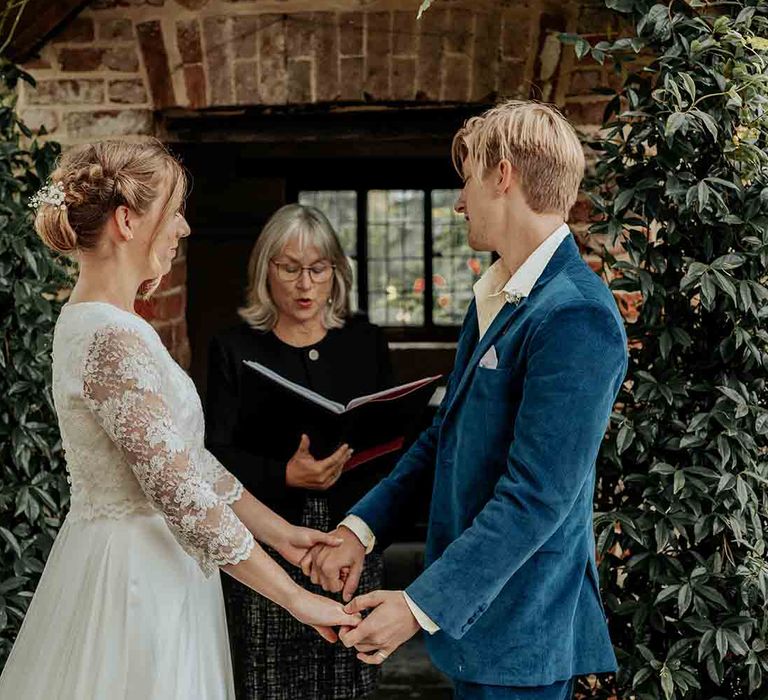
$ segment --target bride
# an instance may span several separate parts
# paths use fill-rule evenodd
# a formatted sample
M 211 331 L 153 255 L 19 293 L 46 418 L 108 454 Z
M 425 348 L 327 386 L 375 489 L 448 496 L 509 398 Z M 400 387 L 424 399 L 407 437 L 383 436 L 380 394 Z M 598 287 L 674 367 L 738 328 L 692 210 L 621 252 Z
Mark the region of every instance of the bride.
M 48 186 L 34 198 L 36 230 L 49 247 L 62 254 L 78 254 L 79 278 L 57 322 L 53 342 L 53 393 L 71 484 L 71 508 L 52 549 L 43 574 L 0 681 L 0 698 L 11 700 L 189 700 L 234 700 L 234 694 L 219 569 L 278 604 L 330 641 L 336 641 L 334 626 L 355 626 L 361 618 L 345 614 L 340 604 L 301 589 L 254 541 L 264 542 L 296 565 L 314 544 L 338 544 L 331 535 L 290 525 L 258 501 L 204 449 L 204 424 L 200 402 L 191 380 L 172 359 L 151 326 L 132 311 L 136 292 L 153 288 L 169 270 L 180 239 L 191 232 L 182 211 L 187 185 L 184 171 L 158 141 L 131 143 L 109 141 L 81 146 L 64 155 Z M 334 456 L 342 464 L 350 455 L 345 445 Z

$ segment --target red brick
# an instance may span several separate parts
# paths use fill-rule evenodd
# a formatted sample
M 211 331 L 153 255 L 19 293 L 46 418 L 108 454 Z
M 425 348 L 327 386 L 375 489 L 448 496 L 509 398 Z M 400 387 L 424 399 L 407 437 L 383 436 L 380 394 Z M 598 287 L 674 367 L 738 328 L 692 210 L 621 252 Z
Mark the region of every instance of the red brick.
M 596 101 L 578 102 L 568 102 L 565 107 L 565 114 L 573 123 L 581 125 L 601 125 L 603 113 L 607 102 L 606 100 L 594 100 Z
M 256 58 L 258 51 L 259 15 L 249 15 L 247 16 L 238 16 L 235 21 L 235 25 L 233 28 L 233 39 L 234 57 L 237 59 L 252 59 Z
M 579 15 L 577 23 L 576 32 L 584 34 L 594 32 L 610 33 L 618 27 L 618 20 L 615 13 L 604 7 L 584 7 Z
M 189 368 L 191 360 L 191 351 L 188 336 L 186 322 L 184 318 L 172 323 L 173 333 L 173 347 L 171 351 L 172 356 L 181 367 L 185 369 Z
M 231 22 L 229 17 L 206 17 L 203 21 L 203 31 L 206 47 L 206 61 L 208 70 L 210 101 L 211 105 L 227 105 L 233 103 L 232 70 L 232 64 L 227 52 L 227 47 L 230 42 L 231 32 Z
M 470 74 L 470 61 L 468 56 L 462 55 L 446 55 L 444 58 L 444 66 L 445 74 L 443 94 L 442 99 L 449 101 L 466 102 L 469 98 Z
M 90 48 L 63 48 L 59 50 L 58 57 L 61 70 L 68 72 L 92 71 L 97 70 L 101 67 L 104 54 L 104 49 L 88 47 Z
M 200 35 L 200 27 L 197 19 L 176 21 L 177 42 L 182 61 L 185 64 L 201 63 L 203 59 L 202 49 Z
M 474 56 L 472 92 L 471 99 L 475 101 L 492 101 L 495 96 L 495 84 L 498 71 L 497 50 L 500 38 L 500 32 L 501 16 L 499 10 L 491 10 L 486 13 L 478 13 L 476 20 L 476 32 L 474 40 Z
M 55 42 L 86 43 L 93 41 L 95 37 L 95 31 L 93 19 L 86 17 L 76 17 L 66 23 L 62 31 L 54 39 Z
M 27 71 L 42 70 L 51 69 L 52 65 L 50 61 L 46 58 L 39 56 L 37 56 L 28 60 L 22 64 L 22 68 Z
M 392 17 L 390 12 L 372 12 L 367 14 L 366 47 L 366 72 L 365 89 L 374 99 L 383 100 L 390 98 L 389 69 L 389 60 L 391 52 L 392 26 Z
M 183 317 L 178 320 L 172 322 L 171 325 L 173 329 L 174 345 L 178 351 L 180 345 L 182 345 L 187 341 L 188 332 L 186 318 Z
M 204 70 L 202 64 L 184 65 L 184 75 L 189 106 L 194 109 L 198 109 L 207 105 L 206 90 L 206 84 Z
M 393 14 L 393 32 L 392 47 L 393 55 L 407 55 L 411 56 L 416 54 L 417 37 L 419 32 L 417 24 L 416 15 L 412 10 L 406 11 L 395 11 Z
M 312 64 L 310 60 L 301 59 L 297 60 L 288 60 L 288 103 L 306 104 L 312 102 L 312 93 L 311 78 Z
M 316 13 L 318 30 L 315 35 L 315 80 L 317 100 L 321 102 L 330 102 L 338 99 L 340 89 L 339 80 L 339 50 L 337 38 L 337 25 L 336 14 L 331 12 Z
M 570 77 L 568 95 L 585 95 L 592 94 L 595 89 L 602 86 L 602 75 L 600 70 L 575 71 L 571 71 Z
M 147 73 L 153 103 L 156 108 L 164 108 L 177 104 L 170 72 L 168 59 L 162 27 L 159 21 L 149 21 L 137 24 L 137 34 Z
M 186 285 L 187 279 L 187 266 L 185 260 L 177 258 L 173 263 L 171 271 L 167 276 L 171 283 L 172 287 L 181 287 Z
M 119 47 L 111 48 L 105 51 L 103 59 L 104 66 L 109 69 L 115 71 L 136 73 L 139 68 L 139 62 L 137 54 L 133 46 L 128 47 Z
M 363 99 L 363 89 L 364 59 L 361 57 L 341 57 L 341 79 L 340 84 L 341 88 L 340 99 L 347 101 L 357 101 Z
M 572 208 L 569 215 L 568 221 L 571 223 L 587 223 L 590 221 L 591 213 L 591 202 L 585 198 L 579 198 Z
M 69 135 L 78 139 L 107 138 L 131 135 L 143 135 L 152 134 L 154 125 L 151 111 L 147 109 L 128 109 L 124 110 L 103 110 L 91 112 L 74 112 L 64 115 L 64 124 Z
M 134 303 L 134 310 L 144 319 L 151 322 L 156 318 L 156 300 L 150 297 L 149 299 L 137 298 Z M 156 325 L 155 329 L 160 333 Z M 169 341 L 170 339 L 170 333 L 169 335 Z
M 98 35 L 100 40 L 121 41 L 128 41 L 132 39 L 134 35 L 133 28 L 133 22 L 129 19 L 110 19 L 106 20 L 101 20 L 98 24 Z
M 414 100 L 415 94 L 416 59 L 412 57 L 398 57 L 392 57 L 392 98 L 396 100 Z
M 266 104 L 285 104 L 287 96 L 287 70 L 284 58 L 285 50 L 285 23 L 282 15 L 272 14 L 266 14 L 261 17 L 259 57 L 260 63 L 260 71 L 259 90 L 262 102 Z
M 235 64 L 235 84 L 236 100 L 238 104 L 247 104 L 254 105 L 260 102 L 258 66 L 257 61 L 237 61 Z
M 171 320 L 179 318 L 185 310 L 185 295 L 183 289 L 177 290 L 164 295 L 153 297 L 156 301 L 156 313 L 155 318 L 159 320 Z
M 529 81 L 526 80 L 525 71 L 526 67 L 524 61 L 517 59 L 503 59 L 500 64 L 499 68 L 498 83 L 498 92 L 500 97 L 507 98 L 524 98 L 528 96 L 530 89 Z
M 109 81 L 108 90 L 109 101 L 117 103 L 130 104 L 146 103 L 147 99 L 147 93 L 142 79 L 132 79 L 130 80 L 115 80 Z
M 66 80 L 41 80 L 37 82 L 36 88 L 29 88 L 26 93 L 28 103 L 34 105 L 79 105 L 104 103 L 104 81 L 96 79 L 68 79 Z
M 156 322 L 151 325 L 153 325 L 164 346 L 168 349 L 171 354 L 173 354 L 174 346 L 173 325 L 169 323 L 160 323 Z M 154 316 L 152 319 L 146 319 L 149 320 L 154 320 Z
M 162 7 L 166 0 L 92 0 L 89 4 L 89 9 L 94 10 L 109 9 L 117 7 L 121 7 L 132 6 L 136 7 L 144 5 L 158 7 Z M 176 0 L 183 5 L 189 4 L 190 0 Z M 209 0 L 202 0 L 203 5 Z M 198 6 L 200 6 L 200 0 L 198 0 Z
M 27 127 L 36 132 L 45 127 L 47 133 L 55 133 L 59 125 L 59 118 L 55 110 L 49 109 L 25 109 L 23 113 L 23 120 Z
M 314 48 L 315 21 L 315 15 L 308 12 L 306 13 L 293 13 L 287 16 L 287 53 L 289 58 L 308 57 L 312 57 Z
M 343 56 L 358 56 L 363 54 L 363 35 L 364 21 L 363 14 L 359 12 L 350 12 L 346 13 L 342 13 L 339 18 L 340 38 L 340 54 Z
M 469 54 L 471 49 L 473 33 L 473 14 L 470 10 L 460 9 L 451 9 L 448 22 L 448 29 L 446 35 L 446 50 L 450 52 Z
M 615 91 L 619 91 L 623 88 L 625 76 L 612 69 L 609 69 L 604 77 L 604 83 L 603 87 L 609 87 Z
M 440 96 L 440 90 L 443 50 L 443 36 L 445 32 L 447 17 L 447 11 L 434 7 L 422 17 L 419 23 L 420 29 L 417 75 L 417 98 L 425 99 L 438 100 Z
M 520 59 L 526 59 L 530 51 L 534 49 L 534 35 L 536 12 L 521 12 L 517 9 L 505 9 L 502 18 L 503 25 L 501 35 L 502 54 L 507 57 L 514 57 Z

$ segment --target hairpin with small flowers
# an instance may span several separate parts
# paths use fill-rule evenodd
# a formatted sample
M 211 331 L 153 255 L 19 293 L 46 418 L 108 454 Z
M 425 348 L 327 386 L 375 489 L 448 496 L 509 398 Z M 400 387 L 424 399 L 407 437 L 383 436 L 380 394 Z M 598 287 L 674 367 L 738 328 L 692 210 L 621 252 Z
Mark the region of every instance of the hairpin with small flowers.
M 42 205 L 48 205 L 56 207 L 62 210 L 66 210 L 64 186 L 62 182 L 46 184 L 34 195 L 29 199 L 29 207 L 38 211 Z

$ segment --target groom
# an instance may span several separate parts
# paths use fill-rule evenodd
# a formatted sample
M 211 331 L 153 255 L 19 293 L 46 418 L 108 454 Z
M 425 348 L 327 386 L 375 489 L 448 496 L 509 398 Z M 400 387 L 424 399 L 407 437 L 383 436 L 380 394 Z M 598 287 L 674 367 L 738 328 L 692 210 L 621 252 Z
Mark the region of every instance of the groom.
M 583 260 L 564 219 L 575 202 L 584 167 L 583 151 L 572 127 L 553 107 L 533 102 L 510 101 L 469 120 L 454 138 L 453 157 L 465 183 L 455 208 L 468 220 L 471 248 L 497 252 L 500 258 L 479 280 L 460 335 L 454 369 L 436 419 L 400 461 L 392 473 L 357 504 L 336 531 L 345 542 L 338 548 L 316 548 L 306 556 L 301 568 L 328 591 L 342 591 L 349 601 L 357 586 L 365 555 L 377 542 L 386 544 L 419 493 L 417 482 L 426 477 L 434 482 L 424 572 L 404 591 L 379 591 L 358 597 L 346 606 L 349 612 L 372 611 L 359 627 L 341 633 L 344 644 L 357 647 L 361 661 L 380 663 L 421 628 L 428 632 L 427 645 L 434 664 L 453 680 L 459 699 L 564 700 L 572 698 L 574 676 L 617 669 L 598 589 L 592 517 L 596 457 L 627 365 L 626 336 L 611 293 Z

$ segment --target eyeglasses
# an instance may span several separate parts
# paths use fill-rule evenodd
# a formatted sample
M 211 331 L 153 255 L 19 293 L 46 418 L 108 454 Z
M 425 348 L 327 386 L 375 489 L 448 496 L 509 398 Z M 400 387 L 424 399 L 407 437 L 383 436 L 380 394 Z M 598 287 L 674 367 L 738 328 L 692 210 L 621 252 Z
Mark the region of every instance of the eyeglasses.
M 270 262 L 277 268 L 278 278 L 283 281 L 290 282 L 295 282 L 300 278 L 304 270 L 308 271 L 310 279 L 313 283 L 320 283 L 327 282 L 332 276 L 336 266 L 326 263 L 317 263 L 310 266 L 302 266 L 295 263 L 282 263 L 271 260 Z

